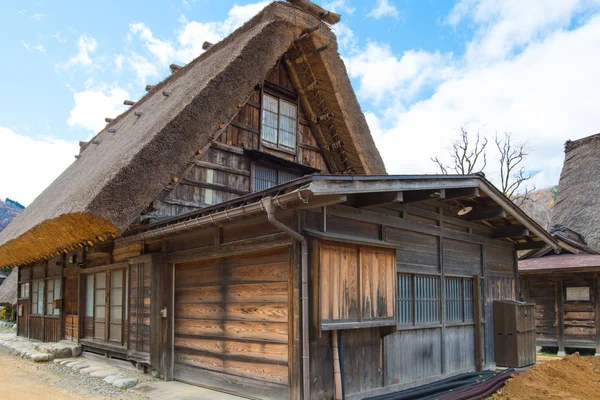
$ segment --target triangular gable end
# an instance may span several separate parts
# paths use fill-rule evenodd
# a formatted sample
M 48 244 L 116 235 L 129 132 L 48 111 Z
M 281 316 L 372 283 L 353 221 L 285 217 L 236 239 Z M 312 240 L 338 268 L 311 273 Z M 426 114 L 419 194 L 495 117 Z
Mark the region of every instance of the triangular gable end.
M 148 209 L 142 211 L 141 218 L 143 222 L 151 222 L 161 218 L 171 217 L 200 209 L 207 206 L 223 202 L 265 188 L 254 183 L 260 178 L 260 171 L 254 166 L 278 169 L 286 180 L 312 173 L 341 173 L 336 169 L 335 156 L 341 166 L 341 149 L 323 142 L 324 138 L 318 139 L 315 133 L 317 122 L 308 117 L 304 104 L 307 104 L 306 93 L 294 84 L 284 61 L 280 59 L 276 66 L 270 71 L 261 85 L 255 87 L 246 104 L 239 108 L 239 112 L 202 155 L 195 155 L 190 161 L 177 183 L 163 190 Z M 292 109 L 297 116 L 291 120 L 297 133 L 292 146 L 279 146 L 261 135 L 265 135 L 264 129 L 263 110 L 266 106 L 265 101 L 278 101 Z M 318 84 L 307 90 L 318 89 Z
M 71 247 L 101 242 L 127 228 L 165 187 L 169 187 L 182 178 L 181 173 L 199 150 L 210 148 L 214 137 L 238 114 L 241 105 L 247 104 L 248 95 L 261 81 L 255 77 L 264 77 L 285 56 L 292 77 L 300 88 L 306 88 L 317 79 L 320 83 L 318 95 L 313 91 L 307 94 L 307 119 L 332 114 L 330 118 L 319 122 L 320 132 L 326 139 L 338 171 L 349 173 L 385 174 L 385 169 L 352 89 L 343 63 L 338 53 L 335 35 L 318 17 L 293 5 L 277 2 L 269 5 L 249 22 L 162 82 L 99 133 L 76 161 L 9 225 L 0 234 L 0 260 L 2 265 L 16 265 L 52 255 Z

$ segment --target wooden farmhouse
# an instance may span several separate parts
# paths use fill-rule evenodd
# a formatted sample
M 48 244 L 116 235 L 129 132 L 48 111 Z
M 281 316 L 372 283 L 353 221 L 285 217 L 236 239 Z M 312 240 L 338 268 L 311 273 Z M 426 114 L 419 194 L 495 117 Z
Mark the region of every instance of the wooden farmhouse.
M 481 370 L 495 366 L 491 309 L 494 299 L 518 299 L 517 250 L 559 245 L 482 176 L 388 176 L 353 91 L 328 23 L 337 17 L 306 1 L 274 2 L 240 28 L 184 67 L 174 66 L 173 73 L 81 147 L 80 157 L 0 234 L 0 265 L 19 267 L 18 335 L 42 341 L 70 340 L 79 342 L 85 351 L 131 362 L 163 377 L 254 398 L 295 399 L 364 398 L 430 382 L 473 369 Z
M 535 304 L 536 334 L 536 345 L 542 347 L 557 347 L 559 355 L 564 355 L 566 347 L 595 349 L 600 355 L 600 254 L 587 246 L 581 235 L 561 225 L 554 225 L 551 231 L 561 247 L 560 253 L 556 254 L 553 249 L 546 247 L 526 253 L 519 261 L 519 268 L 522 290 L 522 300 Z
M 547 246 L 529 252 L 521 257 L 519 264 L 523 299 L 536 304 L 536 329 L 538 346 L 557 347 L 560 354 L 564 354 L 566 348 L 592 348 L 600 355 L 600 220 L 597 212 L 600 189 L 597 172 L 600 168 L 600 159 L 597 154 L 600 149 L 600 135 L 594 135 L 575 141 L 568 141 L 565 146 L 565 160 L 559 184 L 557 201 L 553 211 L 553 225 L 551 232 L 561 247 L 558 253 Z

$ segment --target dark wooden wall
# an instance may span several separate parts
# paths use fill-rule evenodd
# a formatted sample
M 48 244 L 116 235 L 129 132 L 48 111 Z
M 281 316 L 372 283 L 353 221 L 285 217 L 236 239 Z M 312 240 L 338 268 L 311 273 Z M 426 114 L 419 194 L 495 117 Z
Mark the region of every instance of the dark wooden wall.
M 257 150 L 302 165 L 310 167 L 325 173 L 329 172 L 323 157 L 323 151 L 319 146 L 311 129 L 311 122 L 298 101 L 298 111 L 296 148 L 294 152 L 281 151 L 275 148 L 262 145 L 260 140 L 261 120 L 261 101 L 262 87 L 257 87 L 252 93 L 247 103 L 240 108 L 238 113 L 212 145 L 193 165 L 171 192 L 161 201 L 155 202 L 155 209 L 149 215 L 173 216 L 196 210 L 203 207 L 232 199 L 253 191 L 253 161 L 243 150 Z M 265 81 L 265 85 L 281 89 L 290 96 L 298 96 L 294 88 L 284 65 L 280 64 L 273 69 Z
M 524 300 L 535 304 L 536 341 L 539 346 L 545 346 L 558 347 L 561 352 L 567 347 L 582 348 L 591 348 L 600 349 L 600 338 L 598 334 L 600 327 L 600 318 L 598 272 L 593 271 L 587 272 L 558 272 L 553 273 L 523 274 L 521 278 L 522 296 Z M 570 287 L 589 289 L 589 301 L 575 301 L 567 299 L 567 290 Z
M 434 205 L 405 205 L 364 209 L 335 205 L 326 208 L 327 218 L 324 222 L 322 210 L 304 212 L 303 223 L 306 228 L 320 232 L 321 237 L 350 243 L 395 248 L 397 273 L 437 277 L 440 283 L 439 322 L 425 326 L 396 326 L 396 333 L 388 327 L 344 330 L 340 351 L 344 353 L 345 392 L 348 398 L 359 398 L 426 383 L 451 375 L 481 367 L 486 368 L 494 366 L 491 304 L 497 299 L 516 299 L 514 247 L 508 242 L 492 238 L 492 231 L 485 225 L 456 219 L 445 215 Z M 481 293 L 473 297 L 479 299 L 480 327 L 474 321 L 448 322 L 445 318 L 444 280 L 451 277 L 481 281 Z M 314 330 L 311 339 L 311 372 L 312 398 L 318 399 L 333 396 L 333 379 L 330 332 Z M 477 331 L 481 339 L 477 341 Z M 361 365 L 354 364 L 357 359 Z

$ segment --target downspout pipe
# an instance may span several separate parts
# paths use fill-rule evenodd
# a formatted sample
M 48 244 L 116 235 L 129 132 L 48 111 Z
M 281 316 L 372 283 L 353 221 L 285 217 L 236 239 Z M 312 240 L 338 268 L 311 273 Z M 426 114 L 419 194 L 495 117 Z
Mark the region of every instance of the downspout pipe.
M 309 342 L 308 317 L 308 245 L 305 237 L 277 219 L 274 214 L 274 206 L 271 197 L 267 197 L 261 200 L 264 209 L 267 214 L 268 221 L 273 225 L 290 236 L 301 244 L 301 288 L 302 332 L 302 366 L 303 388 L 303 396 L 304 400 L 310 400 L 310 395 Z

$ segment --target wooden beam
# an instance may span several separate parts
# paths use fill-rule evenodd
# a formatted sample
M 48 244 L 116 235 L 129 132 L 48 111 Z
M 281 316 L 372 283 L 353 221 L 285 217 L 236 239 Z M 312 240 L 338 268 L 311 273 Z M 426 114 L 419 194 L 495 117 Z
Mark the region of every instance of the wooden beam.
M 125 100 L 123 103 L 124 105 L 128 106 L 132 106 L 136 103 L 133 101 L 129 100 Z
M 518 251 L 523 250 L 540 249 L 545 247 L 548 246 L 545 242 L 541 241 L 532 241 L 530 242 L 522 243 L 518 243 L 514 248 Z
M 434 190 L 429 190 L 407 191 L 403 192 L 403 199 L 402 203 L 404 204 L 418 202 L 435 199 L 444 199 L 446 195 L 445 189 L 438 189 Z
M 444 200 L 455 200 L 470 199 L 480 197 L 480 192 L 479 188 L 476 187 L 472 188 L 450 189 L 446 189 L 446 191 Z
M 353 196 L 354 206 L 360 208 L 368 207 L 373 206 L 378 206 L 393 203 L 398 203 L 403 201 L 403 192 L 381 192 L 379 193 L 367 193 L 357 194 Z
M 288 2 L 297 6 L 311 14 L 332 25 L 338 23 L 341 19 L 340 15 L 326 10 L 308 0 L 287 0 Z
M 250 172 L 246 170 L 239 169 L 221 165 L 214 164 L 209 162 L 199 161 L 195 161 L 195 166 L 216 170 L 226 172 L 232 174 L 240 175 L 250 177 Z
M 482 221 L 495 219 L 506 218 L 507 214 L 505 210 L 499 207 L 485 207 L 487 208 L 475 209 L 464 216 L 464 219 L 471 221 Z
M 483 364 L 482 340 L 483 336 L 482 331 L 482 310 L 481 287 L 481 279 L 478 273 L 473 279 L 473 289 L 474 321 L 474 329 L 475 351 L 475 363 L 476 371 L 483 371 Z
M 556 300 L 557 298 L 558 318 L 558 351 L 557 355 L 561 356 L 565 356 L 564 333 L 564 287 L 563 278 L 561 277 L 558 282 L 557 293 Z
M 175 73 L 176 72 L 182 68 L 182 66 L 176 64 L 172 64 L 168 67 L 171 69 L 171 73 Z
M 202 49 L 206 51 L 207 50 L 211 48 L 214 44 L 210 42 L 206 41 L 205 41 L 202 46 Z
M 249 191 L 232 188 L 228 186 L 198 181 L 187 179 L 183 179 L 181 184 L 192 186 L 199 187 L 221 191 L 232 193 L 239 195 L 245 195 L 249 193 Z
M 523 237 L 530 235 L 530 231 L 521 225 L 513 225 L 511 226 L 506 226 L 498 229 L 494 232 L 493 237 L 496 238 Z

